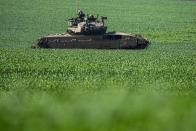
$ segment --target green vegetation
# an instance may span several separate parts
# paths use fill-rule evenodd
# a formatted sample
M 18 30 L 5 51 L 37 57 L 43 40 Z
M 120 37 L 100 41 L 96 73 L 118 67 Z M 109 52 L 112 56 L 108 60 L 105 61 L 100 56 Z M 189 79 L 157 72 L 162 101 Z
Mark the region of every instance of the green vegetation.
M 134 0 L 130 1 L 126 0 L 110 0 L 106 1 L 78 0 L 78 4 L 84 12 L 108 16 L 107 24 L 110 31 L 116 30 L 119 31 L 140 34 L 152 41 L 151 45 L 146 49 L 142 50 L 88 50 L 74 49 L 70 50 L 54 49 L 39 49 L 35 50 L 26 48 L 35 43 L 37 38 L 52 33 L 63 33 L 66 29 L 65 20 L 71 17 L 75 16 L 76 7 L 76 3 L 70 0 L 61 0 L 57 1 L 49 0 L 9 0 L 1 0 L 0 3 L 0 115 L 0 130 L 76 130 L 120 130 L 143 130 L 147 131 L 170 130 L 186 130 L 190 131 L 196 129 L 195 121 L 196 121 L 196 57 L 196 2 L 185 0 Z

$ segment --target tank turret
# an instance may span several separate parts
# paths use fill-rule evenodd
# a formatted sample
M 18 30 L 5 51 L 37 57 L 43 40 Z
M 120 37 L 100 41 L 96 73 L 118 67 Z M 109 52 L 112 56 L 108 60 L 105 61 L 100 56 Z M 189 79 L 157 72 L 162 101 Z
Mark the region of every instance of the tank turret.
M 102 15 L 101 20 L 98 20 L 98 14 L 95 18 L 94 15 L 88 15 L 86 16 L 80 9 L 78 12 L 78 16 L 75 18 L 70 19 L 68 22 L 68 27 L 67 32 L 72 35 L 98 35 L 106 33 L 107 28 L 108 27 L 104 26 L 104 20 L 108 19 L 106 18 L 108 17 L 103 17 Z

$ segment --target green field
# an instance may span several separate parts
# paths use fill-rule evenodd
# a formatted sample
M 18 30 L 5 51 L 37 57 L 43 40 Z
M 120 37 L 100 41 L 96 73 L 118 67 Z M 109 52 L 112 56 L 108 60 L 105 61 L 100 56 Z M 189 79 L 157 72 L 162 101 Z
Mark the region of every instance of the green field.
M 147 131 L 194 131 L 196 128 L 196 25 L 196 1 L 192 0 L 103 0 L 96 1 L 90 0 L 78 0 L 78 2 L 69 0 L 0 0 L 0 130 L 5 131 L 50 130 L 81 130 L 86 131 L 90 130 L 109 131 L 129 131 L 131 130 L 138 131 L 142 130 Z M 141 50 L 106 50 L 72 49 L 29 49 L 28 46 L 36 43 L 36 39 L 45 35 L 53 33 L 61 33 L 65 32 L 67 27 L 66 20 L 75 16 L 77 7 L 81 9 L 88 14 L 98 14 L 109 17 L 106 23 L 108 27 L 108 31 L 118 31 L 139 34 L 147 38 L 151 41 L 151 45 L 147 49 Z

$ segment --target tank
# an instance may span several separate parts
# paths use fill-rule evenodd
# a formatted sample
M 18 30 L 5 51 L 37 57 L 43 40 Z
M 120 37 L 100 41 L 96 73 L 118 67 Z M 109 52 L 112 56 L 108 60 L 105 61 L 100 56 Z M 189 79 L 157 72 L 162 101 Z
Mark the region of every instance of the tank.
M 88 15 L 86 16 L 80 9 L 78 12 L 78 16 L 69 20 L 68 23 L 67 33 L 59 34 L 50 34 L 46 36 L 39 38 L 36 47 L 41 48 L 55 48 L 70 49 L 74 48 L 89 49 L 143 49 L 147 47 L 150 43 L 151 42 L 147 39 L 142 37 L 142 36 L 134 34 L 130 34 L 121 32 L 106 32 L 107 28 L 104 24 L 104 21 L 108 19 L 106 18 L 108 17 L 102 16 L 100 20 L 98 18 L 98 14 L 95 18 L 93 15 Z M 33 45 L 32 48 L 34 47 Z

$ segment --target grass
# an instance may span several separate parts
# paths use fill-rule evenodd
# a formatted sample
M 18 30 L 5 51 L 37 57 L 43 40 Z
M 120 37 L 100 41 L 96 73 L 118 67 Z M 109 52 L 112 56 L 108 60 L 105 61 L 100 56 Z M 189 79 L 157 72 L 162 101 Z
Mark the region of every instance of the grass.
M 196 44 L 196 19 L 195 15 L 196 7 L 196 2 L 192 1 L 174 0 L 155 0 L 143 1 L 145 0 L 121 1 L 114 0 L 106 1 L 93 1 L 88 0 L 78 1 L 81 9 L 88 13 L 98 14 L 108 16 L 107 26 L 109 31 L 115 30 L 125 32 L 140 34 L 146 37 L 152 41 L 151 45 L 145 50 L 90 50 L 72 49 L 68 50 L 54 49 L 50 50 L 46 49 L 37 49 L 37 50 L 26 48 L 30 45 L 36 43 L 36 39 L 50 33 L 61 33 L 66 31 L 65 19 L 75 16 L 75 2 L 66 0 L 67 1 L 38 0 L 32 1 L 28 0 L 10 1 L 0 0 L 0 97 L 0 130 L 97 130 L 143 130 L 147 131 L 168 130 L 195 130 L 196 100 L 196 68 Z

